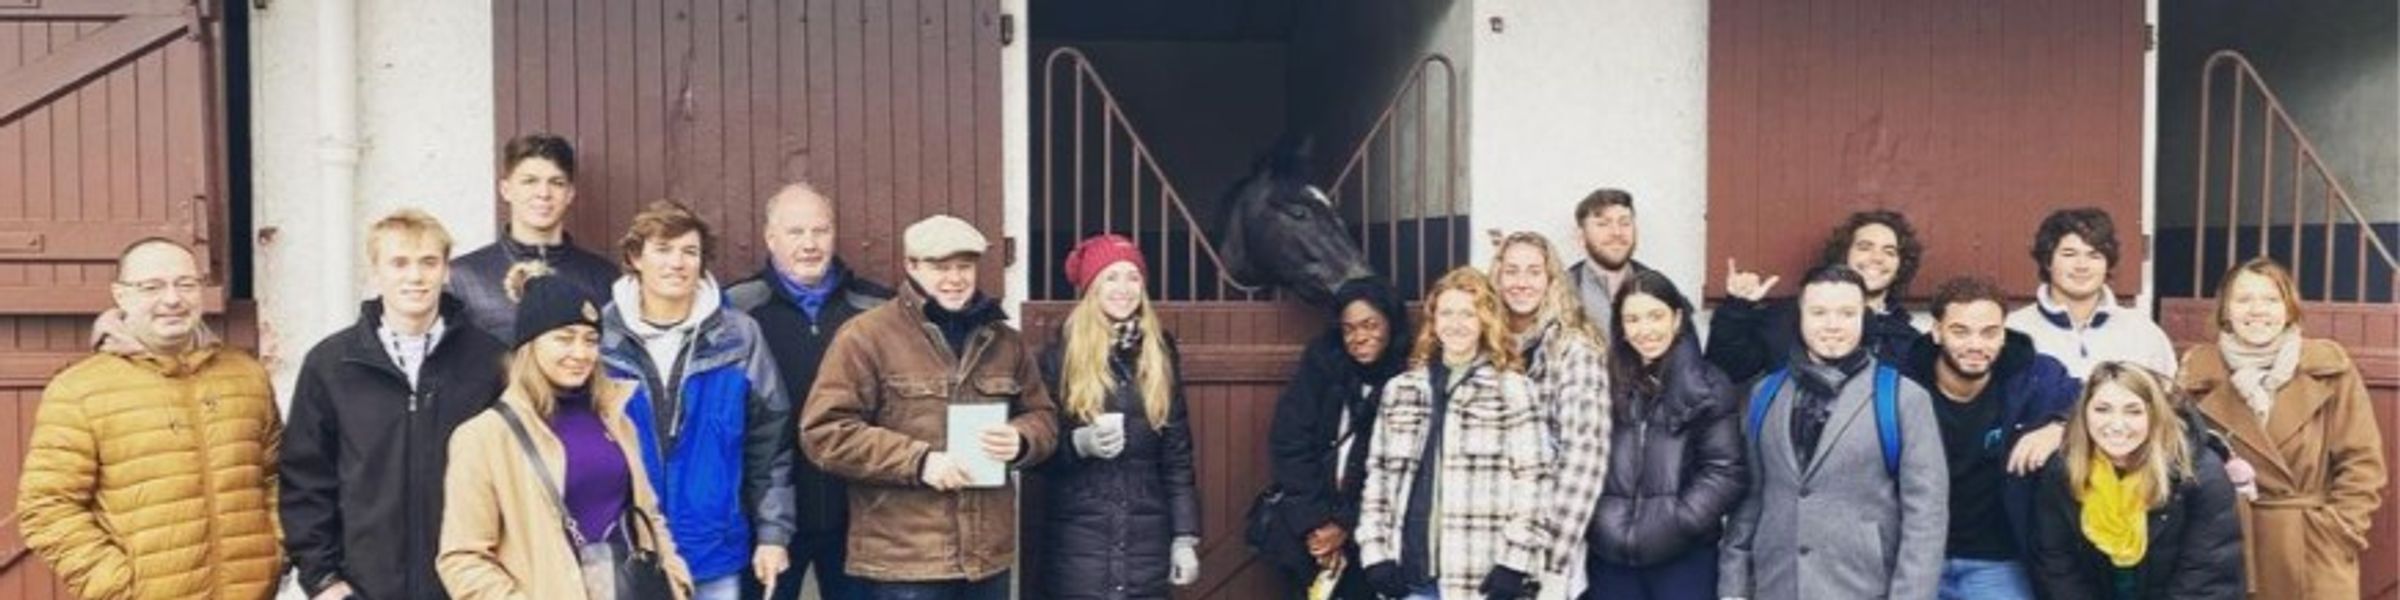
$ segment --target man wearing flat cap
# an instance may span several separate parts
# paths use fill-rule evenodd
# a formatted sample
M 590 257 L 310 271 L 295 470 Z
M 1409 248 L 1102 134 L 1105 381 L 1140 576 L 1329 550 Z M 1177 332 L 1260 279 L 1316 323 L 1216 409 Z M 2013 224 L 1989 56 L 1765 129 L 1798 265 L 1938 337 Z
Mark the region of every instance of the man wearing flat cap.
M 1017 511 L 1013 475 L 994 485 L 975 485 L 965 465 L 989 459 L 1016 471 L 1049 457 L 1056 441 L 1054 405 L 1017 330 L 1008 325 L 996 299 L 977 291 L 977 269 L 988 247 L 987 239 L 967 222 L 949 215 L 935 215 L 911 225 L 903 234 L 908 280 L 893 300 L 861 314 L 840 330 L 827 352 L 801 418 L 802 445 L 808 457 L 827 472 L 851 481 L 847 573 L 864 580 L 876 596 L 1003 600 L 1010 590 L 1006 571 L 1014 561 Z M 948 422 L 957 407 L 1003 406 L 1008 419 L 975 430 L 973 447 L 951 447 Z

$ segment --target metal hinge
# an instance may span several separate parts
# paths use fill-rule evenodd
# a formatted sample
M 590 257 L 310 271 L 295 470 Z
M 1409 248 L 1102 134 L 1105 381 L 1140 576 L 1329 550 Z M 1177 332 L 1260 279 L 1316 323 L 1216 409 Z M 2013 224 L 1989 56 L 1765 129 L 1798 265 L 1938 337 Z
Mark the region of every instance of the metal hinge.
M 2144 52 L 2155 52 L 2159 44 L 2156 25 L 2147 23 L 2143 25 Z
M 1008 47 L 1014 42 L 1016 31 L 1016 16 L 1011 13 L 1003 13 L 999 18 L 1000 31 L 999 36 L 1001 46 Z

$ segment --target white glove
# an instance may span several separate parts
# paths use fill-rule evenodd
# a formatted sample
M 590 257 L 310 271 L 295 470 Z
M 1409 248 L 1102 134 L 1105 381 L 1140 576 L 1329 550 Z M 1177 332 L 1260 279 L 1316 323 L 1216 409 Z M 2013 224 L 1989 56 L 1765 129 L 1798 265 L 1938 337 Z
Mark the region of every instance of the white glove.
M 1200 563 L 1197 551 L 1198 538 L 1191 536 L 1178 536 L 1172 543 L 1170 581 L 1175 586 L 1188 586 L 1197 582 L 1200 575 Z
M 1126 443 L 1126 436 L 1121 420 L 1105 420 L 1100 423 L 1075 429 L 1072 434 L 1074 443 L 1079 453 L 1087 457 L 1102 459 L 1113 459 L 1124 450 Z
M 931 488 L 941 491 L 952 491 L 965 487 L 970 481 L 970 476 L 943 452 L 933 451 L 925 456 L 920 475 L 920 480 Z

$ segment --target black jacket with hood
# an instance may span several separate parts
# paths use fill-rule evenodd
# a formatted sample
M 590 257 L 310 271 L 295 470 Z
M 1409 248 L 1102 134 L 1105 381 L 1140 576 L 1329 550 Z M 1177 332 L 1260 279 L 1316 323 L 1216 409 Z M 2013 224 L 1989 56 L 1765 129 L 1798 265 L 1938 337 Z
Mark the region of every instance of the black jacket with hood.
M 1366 468 L 1366 457 L 1385 382 L 1405 370 L 1408 347 L 1412 340 L 1410 315 L 1398 294 L 1380 280 L 1351 281 L 1337 290 L 1331 327 L 1304 347 L 1301 362 L 1278 399 L 1269 437 L 1273 482 L 1286 494 L 1281 516 L 1291 527 L 1300 528 L 1295 546 L 1303 549 L 1303 556 L 1269 556 L 1275 564 L 1308 563 L 1303 546 L 1307 531 L 1330 522 L 1349 530 L 1356 528 Z M 1387 320 L 1388 342 L 1372 364 L 1360 364 L 1346 350 L 1339 321 L 1341 308 L 1361 299 L 1376 307 Z M 1347 409 L 1348 455 L 1341 456 L 1344 411 Z M 1337 459 L 1342 477 L 1336 481 Z

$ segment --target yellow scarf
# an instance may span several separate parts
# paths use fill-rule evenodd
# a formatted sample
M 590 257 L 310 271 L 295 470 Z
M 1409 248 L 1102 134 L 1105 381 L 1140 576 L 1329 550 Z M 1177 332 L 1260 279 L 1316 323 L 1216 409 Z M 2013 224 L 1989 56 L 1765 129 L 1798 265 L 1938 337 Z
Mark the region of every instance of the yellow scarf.
M 2121 480 L 2116 467 L 2096 452 L 2091 459 L 2091 468 L 2081 512 L 2083 533 L 2087 539 L 2117 567 L 2128 568 L 2138 565 L 2145 555 L 2148 538 L 2146 516 L 2147 508 L 2143 491 L 2145 480 Z

